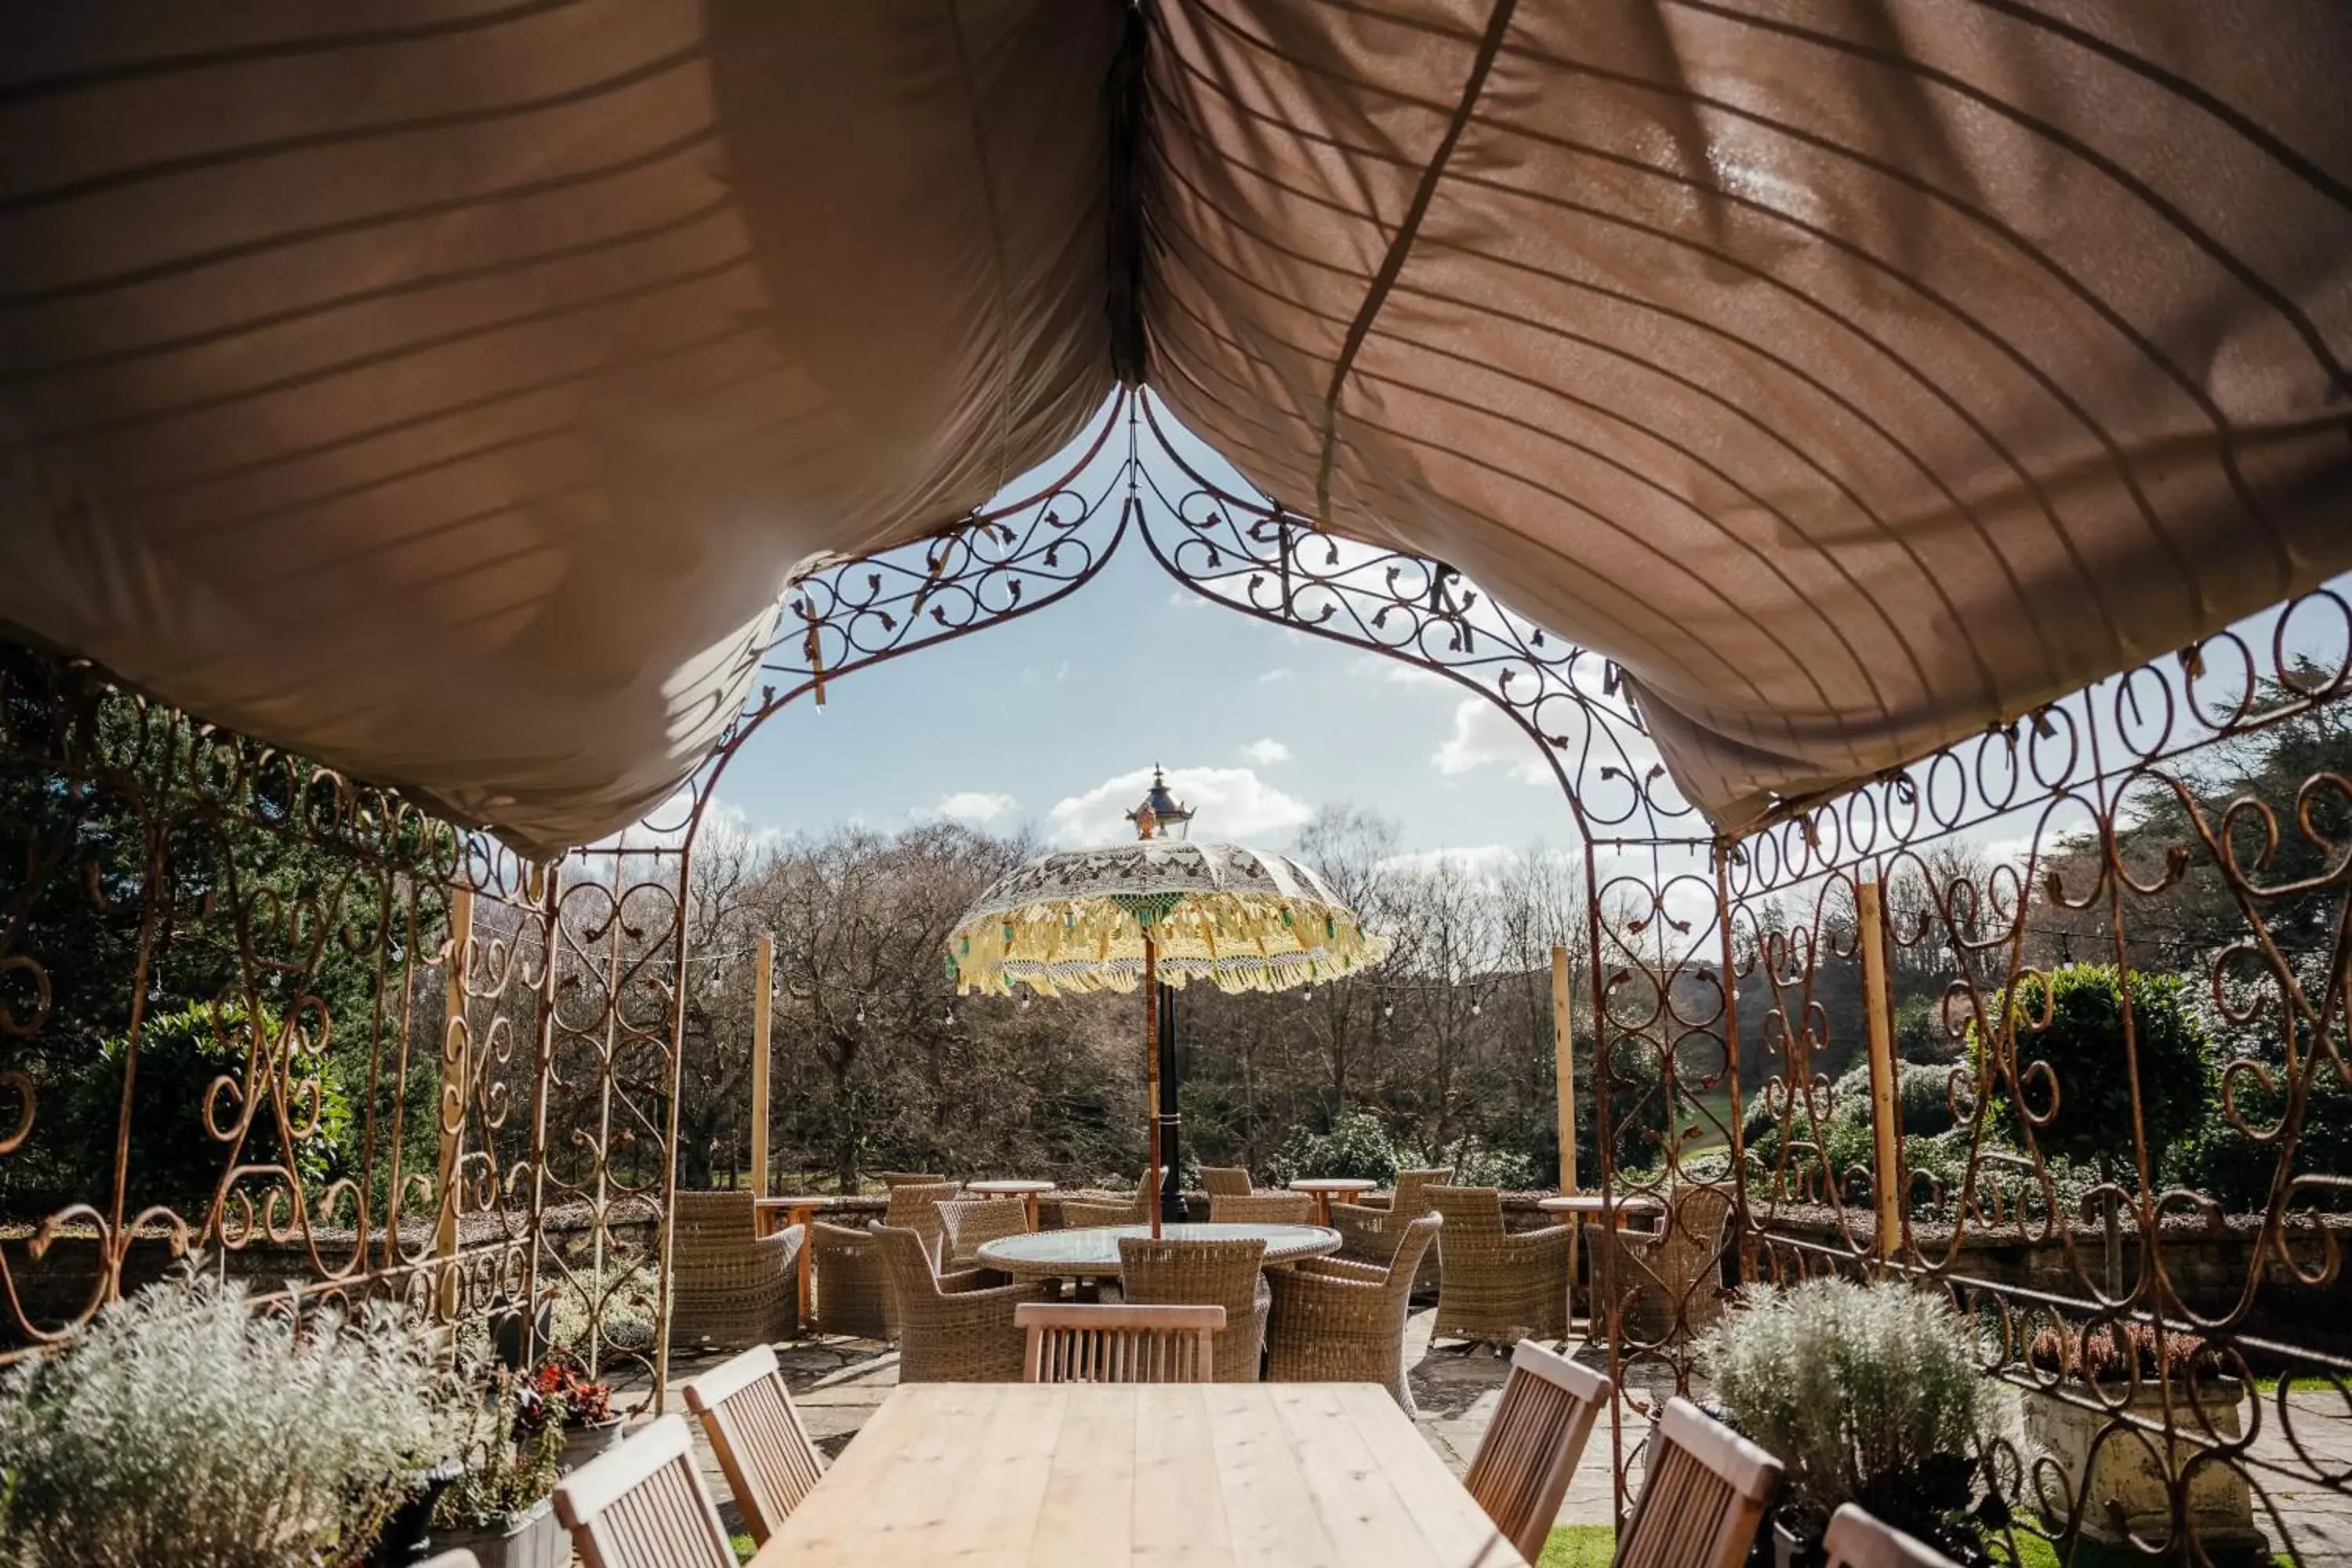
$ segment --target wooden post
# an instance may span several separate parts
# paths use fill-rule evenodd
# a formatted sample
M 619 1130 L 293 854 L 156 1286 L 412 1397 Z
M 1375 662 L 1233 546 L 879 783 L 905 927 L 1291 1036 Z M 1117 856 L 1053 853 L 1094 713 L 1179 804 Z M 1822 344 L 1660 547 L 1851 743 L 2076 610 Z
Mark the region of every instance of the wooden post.
M 459 1248 L 459 1213 L 462 1198 L 463 1134 L 467 1103 L 470 1054 L 466 1015 L 467 965 L 475 895 L 471 888 L 453 888 L 449 906 L 449 944 L 444 968 L 445 1016 L 439 1110 L 439 1145 L 436 1255 L 440 1261 L 439 1304 L 444 1319 L 455 1317 L 458 1304 L 457 1256 Z
M 1556 1056 L 1557 1110 L 1559 1150 L 1559 1183 L 1561 1193 L 1577 1192 L 1577 1160 L 1574 1088 L 1568 948 L 1557 945 L 1551 949 L 1551 994 Z
M 774 950 L 772 933 L 762 931 L 756 940 L 753 978 L 750 1147 L 751 1187 L 755 1199 L 770 1196 L 770 1127 L 771 1019 Z
M 1873 1193 L 1874 1198 L 1876 1252 L 1882 1258 L 1893 1257 L 1899 1248 L 1905 1205 L 1900 1154 L 1900 1105 L 1893 1043 L 1893 1016 L 1880 885 L 1874 880 L 1858 880 L 1855 888 L 1858 925 L 1857 939 L 1863 963 L 1874 1151 Z
M 1156 934 L 1150 925 L 1144 926 L 1145 963 L 1142 984 L 1146 1000 L 1146 1054 L 1147 1074 L 1146 1106 L 1149 1122 L 1146 1184 L 1156 1189 L 1161 1182 L 1160 1121 L 1158 1112 L 1160 1089 L 1159 1014 Z M 1161 1205 L 1155 1192 L 1148 1203 L 1150 1236 L 1154 1241 L 1161 1238 Z

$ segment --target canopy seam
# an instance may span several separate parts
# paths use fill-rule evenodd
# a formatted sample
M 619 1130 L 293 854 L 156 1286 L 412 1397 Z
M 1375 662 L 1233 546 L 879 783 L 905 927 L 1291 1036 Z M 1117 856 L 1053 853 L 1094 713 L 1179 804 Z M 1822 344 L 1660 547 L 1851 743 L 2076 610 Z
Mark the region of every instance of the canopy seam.
M 1013 312 L 997 192 L 987 151 L 985 121 L 979 105 L 967 43 L 958 6 L 950 0 L 946 4 L 959 79 L 967 110 L 987 224 L 1000 328 L 997 364 L 996 429 L 994 433 L 995 477 L 990 494 L 1001 492 L 1008 479 L 1013 397 Z
M 1402 268 L 1454 151 L 1473 113 L 1515 11 L 1516 0 L 1496 0 L 1486 32 L 1453 115 L 1421 178 L 1412 199 L 1344 341 L 1334 368 L 1324 406 L 1316 492 L 1318 517 L 1328 522 L 1330 510 L 1329 489 L 1335 457 L 1339 406 L 1352 363 Z

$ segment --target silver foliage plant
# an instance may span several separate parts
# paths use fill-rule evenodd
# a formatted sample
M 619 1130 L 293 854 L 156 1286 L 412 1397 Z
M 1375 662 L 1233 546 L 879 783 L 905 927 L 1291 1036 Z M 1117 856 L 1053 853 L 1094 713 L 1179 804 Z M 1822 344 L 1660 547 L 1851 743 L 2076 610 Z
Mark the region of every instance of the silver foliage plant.
M 1969 1354 L 1969 1324 L 1938 1296 L 1896 1282 L 1869 1286 L 1820 1278 L 1786 1288 L 1749 1287 L 1737 1310 L 1706 1335 L 1698 1348 L 1699 1363 L 1731 1425 L 1786 1465 L 1780 1512 L 1793 1528 L 1818 1532 L 1836 1508 L 1849 1500 L 1874 1501 L 1892 1478 L 1921 1476 L 1982 1455 L 1998 1440 L 2013 1439 L 2013 1407 L 2000 1383 L 1984 1375 Z
M 197 1279 L 160 1285 L 105 1310 L 64 1354 L 15 1367 L 0 1384 L 0 1563 L 9 1568 L 301 1568 L 357 1560 L 406 1490 L 409 1476 L 448 1449 L 456 1413 L 424 1325 L 390 1306 L 376 1303 L 354 1320 L 324 1310 L 295 1322 L 283 1313 L 256 1312 L 243 1286 Z

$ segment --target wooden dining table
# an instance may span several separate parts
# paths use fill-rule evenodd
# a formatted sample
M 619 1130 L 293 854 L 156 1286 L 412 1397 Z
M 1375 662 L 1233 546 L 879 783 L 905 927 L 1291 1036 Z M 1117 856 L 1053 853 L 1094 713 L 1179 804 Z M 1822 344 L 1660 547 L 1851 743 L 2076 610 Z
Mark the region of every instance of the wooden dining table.
M 1233 1568 L 1526 1568 L 1525 1560 L 1502 1536 L 1382 1388 L 1355 1384 L 905 1384 L 894 1391 L 820 1481 L 751 1561 L 756 1568 L 1118 1568 L 1142 1561 Z

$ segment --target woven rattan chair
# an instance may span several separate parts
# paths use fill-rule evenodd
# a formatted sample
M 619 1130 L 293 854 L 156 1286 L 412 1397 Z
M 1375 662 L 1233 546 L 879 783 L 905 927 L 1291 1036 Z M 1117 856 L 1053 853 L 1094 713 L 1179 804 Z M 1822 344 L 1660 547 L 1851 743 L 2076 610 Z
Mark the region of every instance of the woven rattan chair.
M 797 1331 L 796 1259 L 806 1237 L 798 1226 L 764 1237 L 757 1234 L 753 1194 L 747 1192 L 679 1192 L 674 1208 L 672 1336 L 675 1343 L 705 1339 L 730 1348 L 790 1340 Z
M 1595 1321 L 1605 1325 L 1610 1321 L 1600 1282 L 1607 1279 L 1605 1251 L 1614 1249 L 1614 1298 L 1622 1306 L 1622 1330 L 1645 1342 L 1681 1342 L 1714 1325 L 1723 1315 L 1725 1293 L 1720 1285 L 1720 1266 L 1731 1206 L 1729 1187 L 1695 1184 L 1683 1187 L 1670 1200 L 1662 1229 L 1654 1235 L 1595 1226 L 1591 1279 L 1594 1283 Z
M 554 1510 L 587 1568 L 737 1568 L 730 1542 L 696 1468 L 688 1431 L 681 1417 L 672 1415 L 659 1417 L 613 1449 L 567 1475 L 554 1489 Z
M 1678 1396 L 1668 1401 L 1650 1438 L 1645 1482 L 1626 1527 L 1619 1536 L 1614 1568 L 1737 1568 L 1745 1562 L 1781 1473 L 1781 1462 Z
M 1405 1226 L 1432 1210 L 1426 1196 L 1429 1188 L 1451 1182 L 1450 1167 L 1403 1171 L 1397 1173 L 1393 1195 L 1387 1209 L 1334 1200 L 1329 1206 L 1330 1223 L 1342 1237 L 1341 1258 L 1385 1268 L 1395 1250 Z M 1436 1248 L 1426 1252 L 1412 1285 L 1416 1292 L 1435 1289 L 1438 1283 L 1438 1258 Z
M 1248 1196 L 1255 1191 L 1250 1171 L 1243 1167 L 1214 1167 L 1202 1166 L 1200 1172 L 1203 1189 L 1212 1201 L 1220 1196 Z
M 683 1385 L 683 1402 L 698 1418 L 729 1483 L 746 1527 L 755 1542 L 764 1542 L 823 1475 L 824 1462 L 798 1414 L 771 1349 L 761 1345 Z
M 977 1248 L 990 1241 L 1028 1233 L 1027 1204 L 1018 1196 L 1003 1198 L 961 1199 L 940 1202 L 936 1207 L 945 1235 L 944 1267 L 954 1269 L 977 1267 Z
M 1822 1544 L 1829 1568 L 1957 1568 L 1957 1564 L 1927 1544 L 1881 1521 L 1854 1503 L 1846 1503 L 1833 1513 Z
M 1528 1563 L 1539 1557 L 1599 1414 L 1614 1390 L 1612 1379 L 1525 1340 L 1517 1346 L 1500 1401 L 1465 1479 L 1465 1487 Z
M 877 1243 L 868 1232 L 820 1221 L 809 1227 L 816 1328 L 819 1332 L 888 1342 L 897 1338 L 895 1303 Z
M 945 1245 L 944 1225 L 938 1208 L 942 1202 L 955 1199 L 961 1191 L 961 1184 L 951 1182 L 917 1183 L 892 1186 L 882 1224 L 890 1227 L 913 1229 L 922 1237 L 936 1264 L 943 1258 Z
M 932 1267 L 932 1255 L 919 1234 L 906 1227 L 874 1226 L 892 1281 L 898 1304 L 900 1354 L 898 1379 L 901 1384 L 958 1382 L 1018 1382 L 1023 1376 L 1024 1345 L 1014 1317 L 1019 1304 L 1045 1300 L 1045 1288 L 1037 1283 L 990 1284 L 998 1276 L 978 1269 L 939 1274 Z
M 1307 1225 L 1315 1223 L 1316 1205 L 1312 1195 L 1305 1193 L 1270 1192 L 1243 1195 L 1212 1194 L 1210 1198 L 1210 1219 L 1218 1223 L 1279 1224 Z
M 1382 1268 L 1339 1258 L 1307 1259 L 1291 1268 L 1268 1270 L 1272 1299 L 1267 1346 L 1267 1377 L 1273 1382 L 1372 1382 L 1386 1387 L 1408 1416 L 1416 1413 L 1403 1366 L 1403 1341 L 1414 1272 L 1443 1223 L 1435 1215 L 1426 1215 L 1408 1226 L 1389 1266 Z
M 1517 1235 L 1505 1231 L 1498 1188 L 1435 1185 L 1424 1189 L 1426 1201 L 1444 1219 L 1437 1244 L 1442 1256 L 1441 1288 L 1432 1338 L 1457 1337 L 1495 1344 L 1511 1344 L 1522 1339 L 1559 1340 L 1566 1332 L 1569 1252 L 1574 1233 L 1565 1225 Z
M 1026 1303 L 1017 1308 L 1015 1316 L 1025 1340 L 1024 1380 L 1030 1383 L 1195 1383 L 1213 1381 L 1213 1335 L 1226 1325 L 1226 1311 L 1220 1306 Z
M 1226 1310 L 1226 1325 L 1213 1339 L 1216 1382 L 1258 1382 L 1266 1322 L 1272 1298 L 1264 1272 L 1264 1239 L 1214 1240 L 1120 1237 L 1121 1292 L 1129 1304 L 1218 1305 Z
M 1075 1198 L 1062 1200 L 1059 1208 L 1063 1227 L 1078 1228 L 1149 1224 L 1149 1211 L 1141 1202 L 1106 1202 Z
M 887 1189 L 894 1190 L 901 1186 L 919 1185 L 934 1185 L 946 1183 L 949 1179 L 942 1173 L 914 1173 L 899 1172 L 877 1172 L 877 1177 Z

